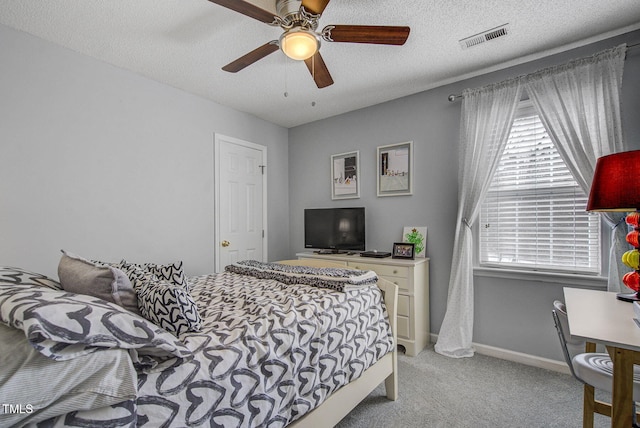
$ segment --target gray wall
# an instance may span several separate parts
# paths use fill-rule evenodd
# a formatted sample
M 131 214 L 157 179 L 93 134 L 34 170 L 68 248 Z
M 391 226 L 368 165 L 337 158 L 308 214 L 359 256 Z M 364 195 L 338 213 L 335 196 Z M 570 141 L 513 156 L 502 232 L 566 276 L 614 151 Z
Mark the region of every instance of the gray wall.
M 0 265 L 19 266 L 55 276 L 61 248 L 96 259 L 166 262 L 179 259 L 184 260 L 186 273 L 192 275 L 212 272 L 214 267 L 213 193 L 214 133 L 219 133 L 266 146 L 268 151 L 269 256 L 274 259 L 287 257 L 289 251 L 288 224 L 281 219 L 288 217 L 288 137 L 286 129 L 115 67 L 4 26 L 0 26 L 0 160 Z
M 290 214 L 292 254 L 304 250 L 303 233 L 303 209 L 309 207 L 366 206 L 368 249 L 390 250 L 393 242 L 400 240 L 403 225 L 422 225 L 428 227 L 427 254 L 430 259 L 430 313 L 431 331 L 438 334 L 445 312 L 457 206 L 457 185 L 460 102 L 448 103 L 447 96 L 452 93 L 458 94 L 465 88 L 473 88 L 500 81 L 597 52 L 624 42 L 631 44 L 640 42 L 640 31 L 578 49 L 361 110 L 290 129 Z M 554 283 L 475 277 L 474 342 L 557 360 L 562 359 L 550 313 L 553 300 L 562 297 L 562 287 L 571 283 Z M 376 146 L 409 140 L 414 141 L 415 189 L 413 196 L 376 198 Z M 631 148 L 640 148 L 640 122 L 637 117 L 640 110 L 640 47 L 629 51 L 625 65 L 623 88 L 623 124 L 626 137 Z M 330 155 L 359 149 L 361 160 L 361 199 L 332 201 L 330 197 Z
M 303 249 L 302 213 L 305 207 L 366 206 L 368 247 L 387 250 L 400 238 L 403 225 L 423 225 L 428 227 L 427 255 L 431 258 L 431 329 L 437 334 L 445 312 L 457 203 L 457 158 L 459 131 L 460 103 L 448 103 L 447 94 L 499 81 L 623 43 L 640 43 L 639 32 L 527 64 L 292 129 L 283 128 L 57 46 L 0 25 L 0 210 L 0 265 L 20 266 L 55 276 L 60 248 L 103 260 L 129 259 L 162 262 L 183 258 L 188 275 L 213 271 L 213 137 L 216 132 L 267 146 L 268 150 L 269 214 L 269 259 L 289 258 Z M 482 277 L 475 280 L 475 342 L 560 360 L 549 311 L 552 300 L 562 297 L 562 284 L 515 281 Z M 375 152 L 378 145 L 414 140 L 415 186 L 414 196 L 377 198 L 375 186 Z M 330 154 L 360 150 L 362 197 L 356 200 L 330 201 Z M 626 138 L 632 147 L 640 148 L 640 48 L 628 51 L 623 88 L 623 118 Z

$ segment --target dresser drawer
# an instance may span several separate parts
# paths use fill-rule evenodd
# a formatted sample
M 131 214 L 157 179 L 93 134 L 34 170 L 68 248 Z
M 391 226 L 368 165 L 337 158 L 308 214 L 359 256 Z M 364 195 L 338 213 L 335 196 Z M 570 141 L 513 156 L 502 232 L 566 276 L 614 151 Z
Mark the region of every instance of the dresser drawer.
M 405 339 L 409 339 L 411 338 L 410 333 L 410 324 L 409 319 L 408 317 L 400 316 L 400 315 L 396 317 L 397 331 L 397 333 L 398 337 L 401 337 Z
M 399 277 L 408 278 L 410 269 L 407 267 L 398 266 L 380 265 L 370 264 L 358 262 L 349 262 L 349 266 L 356 269 L 367 270 L 372 270 L 376 272 L 379 276 L 386 277 Z
M 411 287 L 411 282 L 408 278 L 394 277 L 390 277 L 380 276 L 380 277 L 389 281 L 393 283 L 398 286 L 399 292 L 412 293 L 413 291 Z
M 410 297 L 406 295 L 398 295 L 397 308 L 397 315 L 408 317 L 410 316 Z

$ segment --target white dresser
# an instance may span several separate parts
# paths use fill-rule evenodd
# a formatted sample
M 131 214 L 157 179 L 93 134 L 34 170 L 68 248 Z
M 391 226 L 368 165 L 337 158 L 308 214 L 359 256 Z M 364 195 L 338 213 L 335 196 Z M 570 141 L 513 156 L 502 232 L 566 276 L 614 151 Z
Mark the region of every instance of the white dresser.
M 318 254 L 309 252 L 295 254 L 300 259 L 323 259 L 345 264 L 346 266 L 358 269 L 375 271 L 379 276 L 398 285 L 399 290 L 397 314 L 398 336 L 398 344 L 404 347 L 407 355 L 414 356 L 424 349 L 429 342 L 429 258 L 418 258 L 413 260 L 386 258 L 370 258 L 357 255 L 335 254 Z

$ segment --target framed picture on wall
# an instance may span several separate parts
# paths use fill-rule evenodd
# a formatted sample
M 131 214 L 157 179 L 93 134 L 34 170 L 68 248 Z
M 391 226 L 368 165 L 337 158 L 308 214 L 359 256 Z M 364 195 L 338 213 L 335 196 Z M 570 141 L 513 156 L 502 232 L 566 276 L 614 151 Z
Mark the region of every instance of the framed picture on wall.
M 390 196 L 411 195 L 413 192 L 413 141 L 377 147 L 377 197 Z
M 360 197 L 360 178 L 359 151 L 338 154 L 331 156 L 331 197 L 333 200 L 340 199 L 352 199 Z

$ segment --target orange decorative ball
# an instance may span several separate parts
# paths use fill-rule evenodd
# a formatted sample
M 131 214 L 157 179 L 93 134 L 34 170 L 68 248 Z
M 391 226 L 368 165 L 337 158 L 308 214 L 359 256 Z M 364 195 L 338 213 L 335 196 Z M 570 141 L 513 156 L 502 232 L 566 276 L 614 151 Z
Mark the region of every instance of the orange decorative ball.
M 636 248 L 639 246 L 640 238 L 640 231 L 636 230 L 630 232 L 626 235 L 626 239 L 628 243 L 632 246 Z
M 637 292 L 638 291 L 640 290 L 640 276 L 638 272 L 632 271 L 634 272 L 629 272 L 624 275 L 622 279 L 624 284 L 629 288 Z
M 635 211 L 637 212 L 632 212 L 627 215 L 626 220 L 627 224 L 631 225 L 636 228 L 640 227 L 640 212 Z

